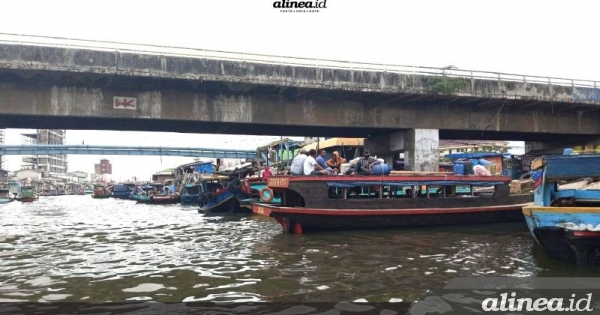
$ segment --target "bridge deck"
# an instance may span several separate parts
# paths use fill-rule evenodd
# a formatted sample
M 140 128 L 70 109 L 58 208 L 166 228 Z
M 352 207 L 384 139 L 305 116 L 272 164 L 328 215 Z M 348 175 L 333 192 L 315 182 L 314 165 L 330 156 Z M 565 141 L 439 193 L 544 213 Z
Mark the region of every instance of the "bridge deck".
M 233 150 L 225 149 L 203 148 L 179 147 L 137 147 L 115 146 L 77 145 L 0 145 L 0 155 L 47 155 L 51 154 L 104 155 L 129 155 L 152 156 L 171 156 L 194 157 L 217 158 L 237 158 L 241 159 L 256 158 L 257 154 L 255 150 Z

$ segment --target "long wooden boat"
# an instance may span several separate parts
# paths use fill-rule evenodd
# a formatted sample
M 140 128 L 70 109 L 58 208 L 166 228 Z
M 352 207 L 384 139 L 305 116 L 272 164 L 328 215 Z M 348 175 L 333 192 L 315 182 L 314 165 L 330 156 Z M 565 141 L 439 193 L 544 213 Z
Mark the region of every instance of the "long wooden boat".
M 259 202 L 252 203 L 252 212 L 273 217 L 283 226 L 284 232 L 301 233 L 305 232 L 362 229 L 374 229 L 442 225 L 523 221 L 521 208 L 533 199 L 531 194 L 510 195 L 509 184 L 512 178 L 501 176 L 466 176 L 429 173 L 428 174 L 403 172 L 402 175 L 377 176 L 274 176 L 268 179 L 268 186 L 281 201 L 279 205 L 267 204 Z M 476 192 L 476 187 L 493 187 L 492 191 Z
M 544 156 L 533 161 L 531 175 L 535 182 L 534 203 L 530 206 L 523 207 L 523 213 L 531 234 L 537 243 L 542 246 L 551 257 L 583 266 L 596 265 L 600 264 L 600 155 L 556 155 L 554 156 Z

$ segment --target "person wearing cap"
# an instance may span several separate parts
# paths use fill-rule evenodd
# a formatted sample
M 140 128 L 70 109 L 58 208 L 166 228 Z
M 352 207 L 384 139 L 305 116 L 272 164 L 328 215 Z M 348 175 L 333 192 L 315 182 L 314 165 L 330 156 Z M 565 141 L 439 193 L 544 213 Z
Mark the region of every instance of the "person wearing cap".
M 290 170 L 290 174 L 293 176 L 298 176 L 303 175 L 304 171 L 304 162 L 307 157 L 306 152 L 307 154 L 306 149 L 302 148 L 297 156 L 292 160 Z
M 368 175 L 372 174 L 372 170 L 373 166 L 380 163 L 380 162 L 377 158 L 373 157 L 370 156 L 370 152 L 369 150 L 365 150 L 363 156 L 356 164 L 353 171 L 350 175 Z

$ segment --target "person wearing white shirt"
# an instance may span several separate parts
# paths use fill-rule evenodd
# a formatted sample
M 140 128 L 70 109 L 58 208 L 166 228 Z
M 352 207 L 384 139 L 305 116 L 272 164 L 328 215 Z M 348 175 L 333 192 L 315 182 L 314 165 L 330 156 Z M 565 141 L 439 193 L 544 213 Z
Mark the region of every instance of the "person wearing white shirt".
M 304 162 L 307 158 L 306 151 L 305 149 L 301 149 L 299 153 L 292 161 L 290 171 L 291 175 L 296 175 L 296 176 L 305 174 L 304 173 Z
M 304 165 L 303 167 L 304 171 L 304 175 L 328 175 L 331 173 L 330 172 L 324 169 L 316 162 L 315 158 L 317 154 L 315 149 L 311 149 L 308 153 L 307 157 L 304 161 Z

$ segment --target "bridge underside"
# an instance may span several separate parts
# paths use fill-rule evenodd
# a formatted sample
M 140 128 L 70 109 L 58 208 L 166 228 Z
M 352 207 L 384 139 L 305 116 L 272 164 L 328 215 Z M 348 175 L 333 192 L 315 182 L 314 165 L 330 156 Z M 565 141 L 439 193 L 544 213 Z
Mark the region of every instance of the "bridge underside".
M 123 130 L 226 134 L 310 136 L 371 137 L 414 128 L 439 129 L 439 139 L 515 140 L 541 142 L 576 140 L 581 141 L 597 137 L 600 132 L 600 106 L 593 104 L 552 102 L 530 99 L 486 98 L 478 97 L 425 94 L 366 92 L 304 88 L 242 83 L 176 79 L 62 71 L 27 70 L 3 69 L 0 73 L 0 128 L 40 128 L 86 130 Z M 112 101 L 116 95 L 138 99 L 136 110 L 114 109 Z
M 356 127 L 347 128 L 318 126 L 297 126 L 281 124 L 258 124 L 219 122 L 201 122 L 169 120 L 159 120 L 124 118 L 46 116 L 13 115 L 0 115 L 0 128 L 29 128 L 83 130 L 108 130 L 169 132 L 215 134 L 288 136 L 309 137 L 376 137 L 407 129 Z M 591 135 L 556 134 L 517 132 L 453 130 L 439 129 L 439 139 L 484 140 L 507 140 L 541 142 L 568 142 L 577 141 L 586 142 L 599 137 Z

